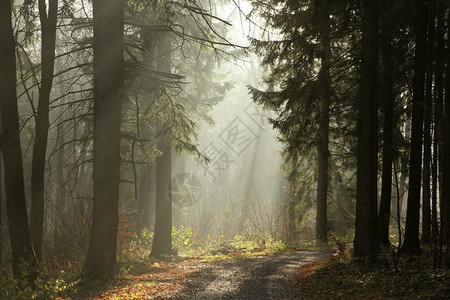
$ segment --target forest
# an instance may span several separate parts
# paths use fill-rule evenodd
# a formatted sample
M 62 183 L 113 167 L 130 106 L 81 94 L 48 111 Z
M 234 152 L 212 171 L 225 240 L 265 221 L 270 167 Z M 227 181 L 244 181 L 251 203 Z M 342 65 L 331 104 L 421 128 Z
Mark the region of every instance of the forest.
M 450 2 L 446 0 L 125 0 L 12 0 L 0 2 L 0 283 L 0 299 L 443 299 L 450 298 L 450 48 Z

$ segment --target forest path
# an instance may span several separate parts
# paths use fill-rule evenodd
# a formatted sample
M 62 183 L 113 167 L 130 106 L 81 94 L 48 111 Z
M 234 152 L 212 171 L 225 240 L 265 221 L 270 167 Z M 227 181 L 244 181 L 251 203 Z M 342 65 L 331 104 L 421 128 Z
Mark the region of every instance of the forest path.
M 294 284 L 298 269 L 305 264 L 331 256 L 332 250 L 328 249 L 321 250 L 306 250 L 267 255 L 257 255 L 249 257 L 242 257 L 231 259 L 206 261 L 201 257 L 183 258 L 179 257 L 162 260 L 158 262 L 128 262 L 119 267 L 126 270 L 126 274 L 116 281 L 106 286 L 95 286 L 85 289 L 71 299 L 183 299 L 298 299 L 302 298 Z M 245 255 L 243 252 L 229 255 Z
M 202 263 L 199 270 L 193 273 L 186 278 L 185 286 L 182 290 L 173 297 L 179 299 L 301 299 L 301 295 L 296 291 L 292 281 L 297 273 L 297 269 L 303 265 L 331 255 L 331 250 L 314 250 L 312 251 L 299 251 L 263 256 L 259 256 L 222 261 L 223 262 L 210 262 Z

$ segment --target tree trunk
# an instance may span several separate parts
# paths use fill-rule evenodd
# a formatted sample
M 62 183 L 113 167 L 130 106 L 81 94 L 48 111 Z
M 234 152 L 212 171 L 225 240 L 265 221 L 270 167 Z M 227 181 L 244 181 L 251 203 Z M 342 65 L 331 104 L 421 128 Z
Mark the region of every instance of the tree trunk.
M 87 275 L 100 280 L 106 280 L 114 276 L 114 267 L 116 262 L 119 190 L 120 178 L 121 104 L 123 96 L 124 59 L 123 55 L 124 43 L 123 33 L 124 27 L 124 0 L 95 0 L 93 4 L 94 42 L 94 150 L 93 176 L 94 186 L 93 218 L 90 236 L 90 243 L 83 271 Z
M 56 175 L 57 176 L 56 181 L 57 198 L 56 198 L 54 210 L 54 222 L 55 226 L 54 233 L 54 244 L 53 246 L 55 254 L 61 256 L 65 255 L 66 251 L 65 250 L 67 246 L 63 240 L 63 233 L 64 223 L 63 219 L 66 215 L 67 211 L 66 206 L 66 178 L 64 170 L 66 156 L 65 145 L 65 134 L 63 133 L 59 138 L 59 148 L 56 159 L 57 160 L 56 164 L 57 168 Z M 60 125 L 59 132 L 64 132 L 65 125 L 63 124 Z
M 358 122 L 357 168 L 357 185 L 354 253 L 355 257 L 364 257 L 376 255 L 377 245 L 377 151 L 378 147 L 377 140 L 377 130 L 378 126 L 377 113 L 378 85 L 377 81 L 378 73 L 378 0 L 364 0 L 362 3 L 362 45 L 360 79 L 360 92 L 358 105 L 359 111 Z
M 33 269 L 36 265 L 36 259 L 32 247 L 29 230 L 24 188 L 23 165 L 21 151 L 19 131 L 19 124 L 16 89 L 16 78 L 15 43 L 12 25 L 11 12 L 11 1 L 0 1 L 0 50 L 0 89 L 1 135 L 1 148 L 4 165 L 5 192 L 7 211 L 7 215 L 12 252 L 13 273 L 15 278 L 19 278 L 22 274 L 24 266 L 30 274 L 29 279 L 33 280 L 34 274 Z
M 435 73 L 435 82 L 434 113 L 435 133 L 434 142 L 436 146 L 437 157 L 435 159 L 437 163 L 436 166 L 437 170 L 436 179 L 437 177 L 438 197 L 434 200 L 437 202 L 432 205 L 438 206 L 438 201 L 442 206 L 444 180 L 445 174 L 445 160 L 444 137 L 444 119 L 443 114 L 444 108 L 443 104 L 444 98 L 443 84 L 444 61 L 444 21 L 445 7 L 442 0 L 438 0 L 437 16 L 436 35 Z M 433 223 L 436 222 L 434 241 L 436 243 L 438 242 L 440 233 L 438 231 L 438 211 L 436 207 L 436 214 L 433 215 Z
M 171 177 L 171 146 L 163 139 L 158 145 L 158 149 L 163 154 L 156 159 L 156 196 L 155 219 L 155 230 L 150 257 L 159 257 L 162 255 L 169 255 L 173 254 L 172 245 L 172 204 L 168 197 L 168 193 L 171 188 L 169 184 Z M 159 72 L 170 73 L 171 71 L 171 45 L 169 37 L 165 32 L 158 37 L 159 57 L 157 67 Z
M 33 245 L 37 259 L 42 262 L 42 246 L 44 215 L 45 191 L 45 166 L 49 124 L 49 105 L 50 95 L 53 83 L 53 77 L 55 57 L 56 28 L 58 5 L 58 0 L 48 0 L 48 14 L 45 0 L 38 0 L 42 39 L 41 46 L 41 85 L 39 93 L 38 109 L 36 117 L 36 123 L 33 150 L 31 177 L 31 194 L 32 198 L 31 207 L 30 231 Z
M 328 187 L 329 150 L 329 121 L 330 117 L 329 110 L 329 106 L 331 102 L 331 90 L 330 67 L 330 62 L 331 50 L 329 32 L 330 30 L 329 9 L 327 1 L 319 1 L 318 8 L 323 30 L 322 43 L 322 47 L 321 68 L 319 72 L 319 79 L 324 93 L 320 93 L 319 105 L 320 109 L 319 120 L 318 162 L 317 204 L 316 225 L 316 239 L 323 241 L 327 241 L 327 209 Z
M 438 205 L 438 197 L 437 193 L 438 189 L 438 168 L 437 170 L 438 162 L 438 155 L 437 134 L 435 129 L 434 133 L 433 152 L 432 175 L 432 205 L 431 209 L 432 217 L 432 238 L 435 247 L 437 244 L 439 232 L 438 223 L 438 217 L 437 219 L 438 211 L 437 209 Z M 435 126 L 436 129 L 436 122 L 434 122 Z
M 151 224 L 151 211 L 152 189 L 152 174 L 154 171 L 154 167 L 150 164 L 145 164 L 140 167 L 139 187 L 138 206 L 138 233 L 140 233 L 145 229 L 150 230 Z M 150 137 L 150 134 L 142 134 L 142 138 L 146 138 Z M 149 131 L 148 129 L 144 128 L 140 131 L 144 133 Z
M 64 228 L 64 219 L 67 214 L 66 200 L 67 194 L 68 172 L 65 172 L 66 159 L 66 127 L 65 122 L 58 125 L 57 132 L 57 143 L 58 149 L 56 159 L 56 168 L 57 166 L 55 182 L 56 180 L 56 193 L 57 197 L 55 201 L 55 205 L 53 210 L 54 222 L 54 244 L 53 246 L 55 254 L 63 257 L 66 253 L 67 246 L 65 241 L 63 232 Z M 65 80 L 64 74 L 60 74 L 58 79 L 59 83 L 58 86 L 59 92 L 58 96 L 63 97 L 66 91 L 67 86 L 64 84 Z M 55 60 L 55 66 L 59 71 L 63 68 L 61 60 Z M 60 107 L 59 114 L 64 115 L 65 108 Z M 66 100 L 62 98 L 62 104 L 66 104 Z M 62 53 L 57 53 L 58 55 Z
M 449 175 L 450 167 L 450 36 L 450 14 L 449 10 L 450 6 L 447 1 L 447 26 L 446 31 L 447 35 L 446 46 L 446 52 L 443 56 L 446 58 L 445 79 L 445 85 L 444 87 L 445 91 L 444 129 L 445 135 L 444 139 L 445 159 L 445 165 L 444 180 L 442 204 L 441 211 L 442 209 L 442 222 L 441 220 L 442 240 L 443 244 L 450 246 L 450 173 Z
M 431 153 L 432 149 L 431 144 L 432 144 L 431 137 L 432 97 L 433 75 L 434 41 L 435 21 L 434 23 L 435 15 L 435 1 L 430 1 L 428 29 L 427 50 L 426 89 L 424 105 L 424 147 L 423 170 L 422 209 L 422 241 L 428 244 L 431 240 L 431 204 L 430 206 L 431 194 L 430 178 L 431 172 L 431 161 L 432 157 Z
M 382 0 L 381 33 L 381 37 L 380 41 L 383 61 L 382 88 L 382 94 L 383 100 L 382 104 L 383 120 L 383 132 L 382 177 L 382 184 L 381 197 L 378 218 L 378 237 L 380 244 L 386 245 L 390 245 L 389 236 L 389 230 L 392 189 L 392 174 L 393 152 L 393 112 L 394 108 L 393 73 L 392 40 L 393 42 L 392 33 L 393 26 L 392 17 L 392 6 L 390 1 L 386 0 Z
M 157 158 L 156 165 L 156 201 L 155 230 L 150 257 L 159 257 L 162 255 L 169 255 L 173 254 L 172 247 L 172 237 L 171 233 L 172 227 L 172 204 L 168 197 L 168 191 L 170 188 L 169 184 L 171 173 L 170 171 L 171 167 L 171 147 L 163 142 L 158 145 L 158 151 L 164 152 L 161 156 Z
M 152 177 L 155 168 L 149 163 L 140 166 L 140 175 L 139 180 L 140 184 L 139 188 L 138 205 L 138 233 L 141 233 L 145 229 L 150 229 L 151 225 L 151 211 L 152 189 Z M 145 64 L 151 65 L 155 62 L 155 58 L 153 54 L 154 50 L 154 39 L 150 32 L 144 31 L 143 43 L 146 51 L 143 59 Z M 145 123 L 139 124 L 141 137 L 142 139 L 147 140 L 143 144 L 146 149 L 152 146 L 150 142 L 148 142 L 151 138 L 151 134 L 148 125 Z
M 0 268 L 3 268 L 3 249 L 4 245 L 3 240 L 4 233 L 3 232 L 3 226 L 4 224 L 3 219 L 4 221 L 3 214 L 4 210 L 3 206 L 4 200 L 4 189 L 3 184 L 4 180 L 3 171 L 3 159 L 0 153 Z
M 425 76 L 426 71 L 427 23 L 428 6 L 425 0 L 417 0 L 415 3 L 415 25 L 416 43 L 414 65 L 414 73 L 412 111 L 411 151 L 410 152 L 410 170 L 406 221 L 405 238 L 402 246 L 401 251 L 410 255 L 417 255 L 421 253 L 419 242 L 419 224 L 420 202 L 422 151 L 423 120 L 424 104 Z

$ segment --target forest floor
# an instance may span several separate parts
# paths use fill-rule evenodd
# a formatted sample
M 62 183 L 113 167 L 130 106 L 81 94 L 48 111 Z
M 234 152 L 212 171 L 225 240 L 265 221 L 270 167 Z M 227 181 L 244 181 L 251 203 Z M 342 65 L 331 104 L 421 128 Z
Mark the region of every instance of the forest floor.
M 424 257 L 412 259 L 402 258 L 396 263 L 395 256 L 384 255 L 374 262 L 352 259 L 351 250 L 341 251 L 332 255 L 333 251 L 329 249 L 293 251 L 273 254 L 261 252 L 232 252 L 221 255 L 203 256 L 187 258 L 168 258 L 160 261 L 132 263 L 128 262 L 122 266 L 123 274 L 113 283 L 107 286 L 85 286 L 76 295 L 66 295 L 72 299 L 303 299 L 307 300 L 314 299 L 450 299 L 450 271 L 439 268 L 433 268 L 429 258 Z
M 107 287 L 93 286 L 84 288 L 75 299 L 303 299 L 300 294 L 301 290 L 295 286 L 299 268 L 312 262 L 331 256 L 331 250 L 326 249 L 322 250 L 314 250 L 296 251 L 265 255 L 240 254 L 224 257 L 205 259 L 201 257 L 168 259 L 164 261 L 132 264 L 126 263 L 126 274 L 115 283 Z
M 301 299 L 406 299 L 450 299 L 450 270 L 441 268 L 433 268 L 432 258 L 426 256 L 409 258 L 404 256 L 397 261 L 395 255 L 380 257 L 375 261 L 355 260 L 347 251 L 347 254 L 315 261 L 302 266 L 298 271 L 298 276 L 295 284 L 300 291 Z

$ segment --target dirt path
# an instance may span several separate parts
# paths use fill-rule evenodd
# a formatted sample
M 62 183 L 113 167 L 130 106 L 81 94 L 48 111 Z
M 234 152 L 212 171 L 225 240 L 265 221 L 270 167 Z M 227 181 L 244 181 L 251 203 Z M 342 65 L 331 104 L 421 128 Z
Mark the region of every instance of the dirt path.
M 128 270 L 126 275 L 121 279 L 106 286 L 96 285 L 86 288 L 80 293 L 69 298 L 76 299 L 100 299 L 105 300 L 116 299 L 253 299 L 257 300 L 268 299 L 302 299 L 293 285 L 292 279 L 294 279 L 299 267 L 305 264 L 331 255 L 331 250 L 317 250 L 315 251 L 300 251 L 271 255 L 232 259 L 231 260 L 203 262 L 198 258 L 178 258 L 157 262 L 145 262 L 125 263 L 122 267 Z
M 296 274 L 296 270 L 301 266 L 305 264 L 322 258 L 331 255 L 330 250 L 318 250 L 314 251 L 301 251 L 265 256 L 252 257 L 220 262 L 215 262 L 201 263 L 198 271 L 190 275 L 186 279 L 184 289 L 175 295 L 175 299 L 301 299 L 290 282 Z

